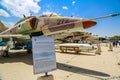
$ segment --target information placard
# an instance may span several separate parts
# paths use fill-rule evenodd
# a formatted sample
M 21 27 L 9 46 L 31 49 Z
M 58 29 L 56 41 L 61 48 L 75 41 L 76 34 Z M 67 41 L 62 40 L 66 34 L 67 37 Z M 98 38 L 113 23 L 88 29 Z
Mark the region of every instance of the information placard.
M 56 58 L 55 53 L 54 42 L 54 38 L 50 37 L 40 36 L 36 36 L 38 37 L 32 37 L 32 46 L 33 50 L 32 48 L 33 54 L 33 63 L 34 67 L 33 65 L 34 70 L 34 74 L 43 73 L 51 71 L 56 69 Z

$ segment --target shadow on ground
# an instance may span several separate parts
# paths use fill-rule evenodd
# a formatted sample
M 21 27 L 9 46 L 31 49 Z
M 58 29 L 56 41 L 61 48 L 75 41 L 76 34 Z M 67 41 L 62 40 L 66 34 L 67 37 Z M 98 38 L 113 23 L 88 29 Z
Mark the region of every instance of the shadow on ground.
M 88 69 L 78 67 L 71 65 L 61 63 L 57 62 L 57 67 L 58 69 L 66 71 L 71 72 L 78 74 L 79 74 L 92 77 L 101 79 L 103 79 L 96 76 L 106 77 L 110 77 L 110 75 L 102 72 Z M 9 63 L 21 62 L 25 63 L 29 65 L 33 65 L 33 63 L 32 54 L 22 53 L 17 53 L 13 54 L 10 54 L 10 57 L 6 58 L 8 57 L 2 57 L 0 54 L 0 64 Z
M 0 55 L 0 62 L 1 64 L 8 63 L 21 62 L 23 62 L 29 65 L 33 65 L 33 61 L 32 54 L 29 54 L 25 52 L 17 52 L 15 53 L 9 53 L 10 57 L 2 57 L 2 55 Z M 93 54 L 87 54 L 83 53 L 81 54 L 67 53 L 59 53 L 62 54 L 75 55 L 79 55 L 92 56 L 96 56 Z
M 29 54 L 25 52 L 18 52 L 16 53 L 10 53 L 10 57 L 2 57 L 2 55 L 0 55 L 0 62 L 1 64 L 8 63 L 22 62 L 28 64 L 28 65 L 32 65 L 33 63 L 32 54 Z
M 97 76 L 106 77 L 110 77 L 110 75 L 109 74 L 98 71 L 87 69 L 74 66 L 66 64 L 61 63 L 57 63 L 57 67 L 58 69 L 71 72 L 84 75 L 87 76 L 94 77 L 95 78 L 104 79 L 102 78 L 97 77 Z
M 72 55 L 80 55 L 91 56 L 95 56 L 97 55 L 93 52 L 88 52 L 90 53 L 86 52 L 78 52 L 80 53 L 72 52 L 73 51 L 69 52 L 71 51 L 67 52 L 55 51 L 61 54 L 65 54 Z

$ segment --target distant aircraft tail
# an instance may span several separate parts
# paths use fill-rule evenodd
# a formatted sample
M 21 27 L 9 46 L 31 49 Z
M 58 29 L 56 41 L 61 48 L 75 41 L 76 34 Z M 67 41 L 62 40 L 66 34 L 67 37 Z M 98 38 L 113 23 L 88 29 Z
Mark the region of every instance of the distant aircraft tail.
M 0 32 L 1 32 L 7 29 L 7 28 L 0 20 Z

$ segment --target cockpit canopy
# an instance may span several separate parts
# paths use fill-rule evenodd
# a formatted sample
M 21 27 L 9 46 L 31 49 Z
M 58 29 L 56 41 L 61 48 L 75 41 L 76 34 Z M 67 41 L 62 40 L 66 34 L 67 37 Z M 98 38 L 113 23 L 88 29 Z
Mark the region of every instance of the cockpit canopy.
M 39 16 L 42 17 L 47 17 L 56 16 L 60 16 L 56 13 L 50 12 L 45 12 L 47 13 L 43 13 L 43 14 Z

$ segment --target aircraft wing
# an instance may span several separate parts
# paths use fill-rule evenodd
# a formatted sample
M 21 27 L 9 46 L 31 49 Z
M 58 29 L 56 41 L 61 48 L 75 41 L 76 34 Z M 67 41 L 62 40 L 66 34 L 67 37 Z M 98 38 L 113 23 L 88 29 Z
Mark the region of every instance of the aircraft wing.
M 8 34 L 4 35 L 0 35 L 0 38 L 4 38 L 15 37 L 27 37 L 27 36 L 20 34 Z
M 11 40 L 12 37 L 12 41 L 17 41 L 17 43 L 23 43 L 31 40 L 29 36 L 29 35 L 16 34 L 9 34 L 5 35 L 0 35 L 0 38 L 2 38 L 4 42 L 4 39 L 6 43 L 7 42 Z

